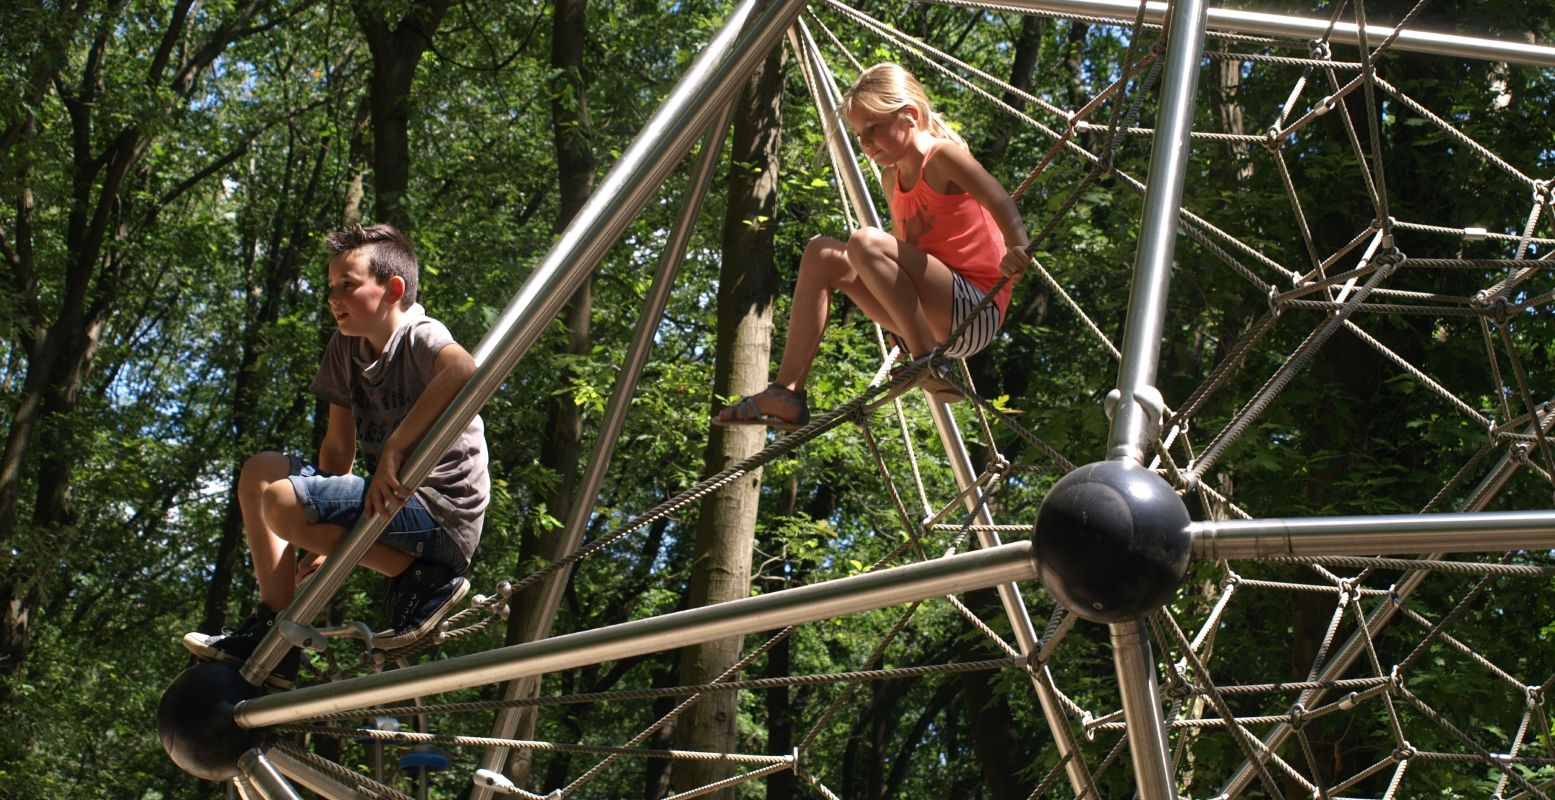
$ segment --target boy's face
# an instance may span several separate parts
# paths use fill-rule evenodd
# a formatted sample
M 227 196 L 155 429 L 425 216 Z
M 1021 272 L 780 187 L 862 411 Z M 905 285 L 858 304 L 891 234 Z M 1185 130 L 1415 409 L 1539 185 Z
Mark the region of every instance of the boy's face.
M 335 255 L 329 262 L 327 276 L 329 305 L 340 332 L 346 335 L 367 337 L 392 331 L 392 316 L 403 291 L 393 291 L 398 280 L 391 278 L 389 283 L 382 283 L 370 273 L 368 256 L 359 251 Z

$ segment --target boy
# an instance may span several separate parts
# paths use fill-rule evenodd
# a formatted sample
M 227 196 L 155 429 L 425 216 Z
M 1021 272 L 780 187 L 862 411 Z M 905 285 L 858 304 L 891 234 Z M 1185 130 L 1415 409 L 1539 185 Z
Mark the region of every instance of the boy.
M 360 563 L 391 578 L 385 601 L 385 629 L 374 636 L 375 647 L 400 648 L 429 634 L 470 588 L 463 574 L 477 545 L 490 492 L 482 419 L 476 415 L 415 492 L 398 480 L 402 464 L 474 372 L 474 358 L 416 303 L 419 267 L 411 244 L 396 228 L 381 224 L 347 228 L 328 235 L 328 303 L 337 325 L 310 390 L 328 403 L 328 423 L 316 466 L 294 456 L 268 451 L 250 457 L 239 474 L 238 497 L 261 598 L 260 607 L 234 631 L 224 635 L 186 634 L 183 644 L 198 657 L 243 664 L 281 612 L 291 604 L 297 584 L 335 550 L 363 513 L 393 517 Z M 293 648 L 269 677 L 268 684 L 285 690 L 295 681 L 300 653 Z M 359 445 L 370 480 L 350 474 Z M 298 563 L 296 550 L 310 554 Z

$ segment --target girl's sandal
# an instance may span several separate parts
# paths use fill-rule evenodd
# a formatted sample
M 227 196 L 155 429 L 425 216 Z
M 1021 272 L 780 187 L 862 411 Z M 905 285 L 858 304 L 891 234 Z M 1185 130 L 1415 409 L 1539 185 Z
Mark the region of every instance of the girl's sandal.
M 753 425 L 764 425 L 786 432 L 798 430 L 809 424 L 810 415 L 804 391 L 795 391 L 776 383 L 771 383 L 760 393 L 748 396 L 720 411 L 712 420 L 712 424 L 720 426 Z M 755 399 L 762 395 L 774 397 L 787 404 L 798 408 L 798 412 L 791 419 L 760 411 Z

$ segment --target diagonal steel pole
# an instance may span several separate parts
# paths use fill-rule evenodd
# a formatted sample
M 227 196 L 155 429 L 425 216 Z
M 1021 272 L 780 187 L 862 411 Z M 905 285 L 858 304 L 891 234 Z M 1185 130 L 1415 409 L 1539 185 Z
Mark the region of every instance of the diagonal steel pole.
M 240 758 L 238 764 L 240 781 L 238 785 L 252 791 L 264 800 L 302 800 L 302 798 L 261 751 L 257 749 L 246 751 Z
M 834 81 L 802 19 L 790 34 L 819 115 L 833 168 L 862 224 L 883 228 L 849 137 L 842 128 L 838 108 L 840 98 Z M 1002 543 L 994 529 L 995 521 L 975 484 L 978 477 L 949 407 L 925 392 L 935 426 L 968 510 L 976 515 L 978 543 L 981 548 L 997 547 Z M 1076 797 L 1100 798 L 1058 697 L 1058 691 L 1049 668 L 1043 663 L 1030 670 L 1036 694 Z M 1041 642 L 1016 584 L 1006 583 L 994 587 L 1023 656 L 1031 656 L 1040 650 Z
M 477 368 L 470 380 L 403 465 L 401 480 L 414 487 L 424 480 L 437 461 L 496 390 L 667 177 L 676 168 L 693 143 L 730 104 L 758 62 L 764 58 L 805 5 L 801 0 L 775 0 L 742 35 L 758 1 L 744 0 L 701 53 L 520 289 L 473 353 Z M 283 619 L 309 624 L 315 619 L 387 524 L 382 516 L 365 516 L 284 613 Z M 242 669 L 243 678 L 259 686 L 290 646 L 280 636 L 284 626 L 274 625 Z

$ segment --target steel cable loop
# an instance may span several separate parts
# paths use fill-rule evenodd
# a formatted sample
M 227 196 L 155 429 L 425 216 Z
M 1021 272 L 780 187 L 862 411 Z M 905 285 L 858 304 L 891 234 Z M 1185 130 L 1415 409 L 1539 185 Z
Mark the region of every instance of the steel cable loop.
M 671 749 L 632 748 L 485 737 L 454 734 L 441 734 L 315 725 L 286 724 L 275 727 L 276 732 L 337 737 L 365 738 L 388 743 L 403 744 L 433 743 L 463 746 L 587 754 L 617 755 L 685 761 L 724 762 L 740 764 L 772 764 L 778 762 L 788 763 L 789 757 L 783 756 L 725 753 Z
M 781 437 L 754 455 L 711 476 L 583 547 L 541 568 L 511 585 L 511 593 L 516 594 L 559 570 L 572 565 L 629 534 L 683 509 L 839 425 L 861 417 L 883 402 L 899 395 L 928 375 L 930 364 L 913 362 L 890 380 L 878 386 L 871 387 L 855 398 L 822 415 L 804 427 Z
M 1420 306 L 1391 303 L 1366 303 L 1354 306 L 1352 313 L 1365 313 L 1422 316 L 1433 318 L 1478 318 L 1491 316 L 1494 312 L 1481 308 L 1470 308 L 1447 306 Z M 1285 307 L 1306 310 L 1335 311 L 1345 309 L 1346 304 L 1335 301 L 1291 300 L 1281 304 Z
M 1359 71 L 1363 66 L 1358 62 L 1344 62 L 1307 58 L 1252 53 L 1206 50 L 1203 58 L 1219 61 L 1237 61 L 1269 64 L 1281 66 L 1330 68 L 1349 71 Z
M 1459 652 L 1500 680 L 1519 691 L 1526 691 L 1526 686 L 1514 676 L 1481 654 L 1466 643 L 1443 631 L 1436 635 L 1438 639 Z M 1399 610 L 1408 619 L 1436 633 L 1436 628 L 1430 620 L 1412 609 L 1405 607 Z
M 1062 755 L 1057 762 L 1046 774 L 1026 800 L 1037 800 L 1045 794 L 1048 789 L 1059 776 L 1065 774 L 1065 768 L 1074 755 L 1073 751 Z
M 1542 577 L 1555 575 L 1555 567 L 1498 563 L 1448 561 L 1429 559 L 1343 556 L 1274 556 L 1258 560 L 1267 563 L 1304 564 L 1319 564 L 1349 568 L 1364 568 L 1405 572 L 1418 571 L 1463 575 L 1488 575 L 1500 577 Z
M 1480 763 L 1484 763 L 1496 768 L 1518 785 L 1522 789 L 1533 796 L 1549 800 L 1548 795 L 1525 779 L 1503 759 L 1490 752 L 1427 704 L 1401 683 L 1394 689 L 1400 696 L 1416 708 L 1421 714 L 1457 739 L 1475 753 Z
M 1268 770 L 1265 762 L 1254 750 L 1263 750 L 1269 758 L 1309 790 L 1315 788 L 1275 753 L 1270 752 L 1238 722 L 1225 700 L 1215 687 L 1211 674 L 1201 659 L 1192 652 L 1191 644 L 1168 609 L 1162 607 L 1151 615 L 1154 621 L 1168 632 L 1197 678 L 1204 696 L 1227 726 L 1247 762 L 1254 765 L 1270 794 L 1277 798 L 1283 797 L 1278 784 Z
M 1489 428 L 1492 423 L 1490 419 L 1470 406 L 1425 373 L 1351 321 L 1346 320 L 1345 325 L 1348 330 L 1418 381 L 1428 389 L 1461 411 L 1482 428 Z
M 777 763 L 717 781 L 699 788 L 667 796 L 663 800 L 689 800 L 696 797 L 700 797 L 779 772 L 792 771 L 795 767 L 794 763 L 790 760 L 782 763 Z
M 1213 465 L 1299 372 L 1303 371 L 1316 352 L 1366 298 L 1374 287 L 1393 272 L 1404 259 L 1401 254 L 1384 254 L 1377 259 L 1384 262 L 1384 266 L 1372 275 L 1328 321 L 1313 331 L 1282 366 L 1212 442 L 1189 469 L 1193 479 L 1202 481 L 1207 469 Z
M 1430 122 L 1449 136 L 1471 150 L 1475 155 L 1531 188 L 1535 188 L 1536 183 L 1534 179 L 1526 175 L 1462 132 L 1450 123 L 1438 116 L 1380 76 L 1373 76 L 1374 83 L 1409 109 Z
M 422 715 L 433 716 L 473 713 L 510 708 L 554 706 L 639 701 L 704 694 L 824 685 L 843 683 L 884 681 L 1007 669 L 1024 670 L 1029 662 L 1025 657 L 1006 658 L 856 671 L 851 672 L 762 678 L 657 688 L 629 689 L 555 696 L 391 707 L 379 707 L 331 713 L 309 718 L 303 722 L 325 722 L 366 717 Z
M 1262 339 L 1274 327 L 1278 314 L 1272 309 L 1263 315 L 1237 340 L 1232 349 L 1213 369 L 1210 374 L 1190 395 L 1177 412 L 1167 415 L 1162 424 L 1184 425 L 1191 421 L 1205 401 L 1229 379 L 1233 370 L 1238 369 L 1254 345 Z

